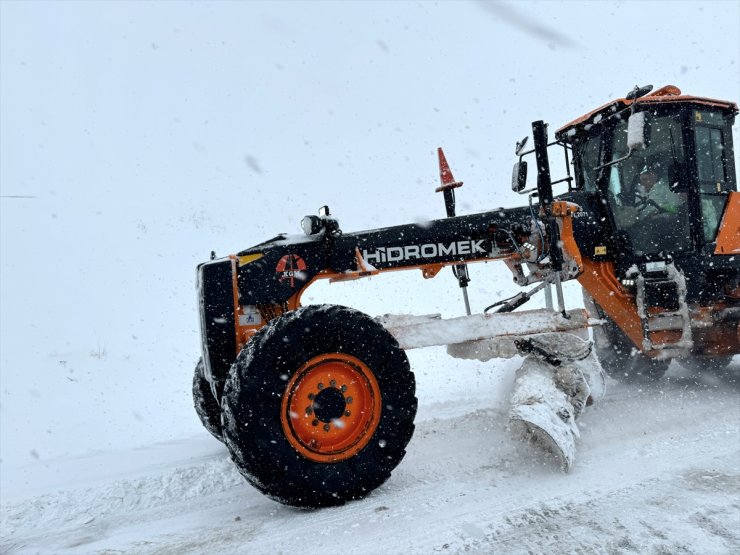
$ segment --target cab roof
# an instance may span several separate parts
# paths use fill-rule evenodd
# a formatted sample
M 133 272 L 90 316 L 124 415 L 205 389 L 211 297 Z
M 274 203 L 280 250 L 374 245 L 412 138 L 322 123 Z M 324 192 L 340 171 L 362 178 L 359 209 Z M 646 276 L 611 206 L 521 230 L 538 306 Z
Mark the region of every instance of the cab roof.
M 683 95 L 678 87 L 671 85 L 667 85 L 644 96 L 634 99 L 621 98 L 612 101 L 574 120 L 557 130 L 556 135 L 559 139 L 567 137 L 580 126 L 588 122 L 596 123 L 604 116 L 617 112 L 634 104 L 636 105 L 678 103 L 684 103 L 688 102 L 726 109 L 738 114 L 738 107 L 736 103 L 726 101 L 688 95 Z

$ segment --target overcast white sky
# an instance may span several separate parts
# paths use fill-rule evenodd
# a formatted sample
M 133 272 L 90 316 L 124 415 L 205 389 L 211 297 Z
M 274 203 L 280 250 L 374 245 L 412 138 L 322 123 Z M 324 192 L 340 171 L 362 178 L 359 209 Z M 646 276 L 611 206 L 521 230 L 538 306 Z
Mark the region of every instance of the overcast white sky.
M 1 458 L 6 462 L 102 447 L 101 436 L 124 445 L 175 436 L 192 423 L 188 382 L 199 352 L 193 283 L 195 265 L 215 249 L 220 255 L 236 251 L 283 232 L 298 233 L 300 217 L 328 203 L 347 232 L 445 215 L 441 196 L 433 194 L 438 178 L 434 148 L 444 146 L 455 177 L 466 184 L 458 194 L 461 214 L 524 202 L 508 189 L 514 142 L 529 132 L 532 120 L 544 119 L 556 127 L 640 84 L 674 84 L 691 94 L 740 101 L 740 4 L 736 2 L 237 2 L 4 2 L 0 2 L 0 374 Z M 427 307 L 410 305 L 408 292 L 390 289 L 371 297 L 368 312 L 429 312 Z M 459 304 L 452 277 L 442 282 Z M 436 291 L 414 276 L 420 291 Z

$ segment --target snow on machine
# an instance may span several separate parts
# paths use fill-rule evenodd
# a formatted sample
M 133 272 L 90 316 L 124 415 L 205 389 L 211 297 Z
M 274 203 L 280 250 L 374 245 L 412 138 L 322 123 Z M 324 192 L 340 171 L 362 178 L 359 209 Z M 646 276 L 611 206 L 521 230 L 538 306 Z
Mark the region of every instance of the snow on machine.
M 451 356 L 481 359 L 524 354 L 511 396 L 510 427 L 555 454 L 564 470 L 572 465 L 578 433 L 576 418 L 605 391 L 602 370 L 614 379 L 624 381 L 660 380 L 671 360 L 720 373 L 740 349 L 740 194 L 737 189 L 731 129 L 738 111 L 735 103 L 686 95 L 672 85 L 653 91 L 650 86 L 638 88 L 560 128 L 550 143 L 544 121 L 532 123 L 533 148 L 527 150 L 527 139 L 517 143 L 512 188 L 530 196 L 528 206 L 456 216 L 454 179 L 441 148 L 438 153 L 446 219 L 345 234 L 327 207 L 301 221 L 305 236 L 281 235 L 230 256 L 212 259 L 197 266 L 203 355 L 195 370 L 193 389 L 196 410 L 207 430 L 227 445 L 232 459 L 248 482 L 271 498 L 295 507 L 333 506 L 364 496 L 386 481 L 403 457 L 414 430 L 415 379 L 404 350 L 443 344 Z M 395 270 L 420 269 L 424 278 L 431 278 L 450 265 L 463 292 L 467 316 L 445 320 L 437 316 L 388 315 L 374 318 L 346 306 L 301 304 L 301 294 L 316 280 L 353 280 Z M 472 315 L 467 294 L 467 264 L 501 259 L 511 270 L 515 284 L 529 289 Z M 586 310 L 565 308 L 561 283 L 575 278 L 582 285 Z M 550 148 L 562 149 L 567 175 L 553 182 L 548 157 Z M 544 293 L 546 309 L 518 310 L 538 291 Z M 535 157 L 537 186 L 527 190 L 527 156 Z M 565 192 L 553 195 L 555 184 L 564 184 Z M 587 326 L 593 326 L 593 343 L 587 340 Z

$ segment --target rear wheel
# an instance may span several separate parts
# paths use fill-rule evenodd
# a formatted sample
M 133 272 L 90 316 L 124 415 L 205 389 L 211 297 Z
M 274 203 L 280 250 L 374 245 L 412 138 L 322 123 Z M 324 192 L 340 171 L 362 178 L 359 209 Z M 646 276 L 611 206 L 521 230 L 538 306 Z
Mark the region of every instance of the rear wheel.
M 660 380 L 666 372 L 671 360 L 659 360 L 648 357 L 637 350 L 630 339 L 593 299 L 586 290 L 583 290 L 584 303 L 591 316 L 604 320 L 604 324 L 592 327 L 596 354 L 606 374 L 619 381 L 627 383 L 638 382 L 652 382 Z
M 273 320 L 252 338 L 232 366 L 222 402 L 225 438 L 235 464 L 250 483 L 271 498 L 286 504 L 303 507 L 317 507 L 342 504 L 346 501 L 363 497 L 388 479 L 391 472 L 401 461 L 414 429 L 413 420 L 416 412 L 415 381 L 406 356 L 390 333 L 373 319 L 353 309 L 330 305 L 305 307 Z
M 687 370 L 700 373 L 711 372 L 723 379 L 729 379 L 734 377 L 729 366 L 733 359 L 733 355 L 727 355 L 725 356 L 716 356 L 712 357 L 706 356 L 694 356 L 684 359 L 679 359 L 680 365 Z
M 214 397 L 209 383 L 204 374 L 204 364 L 201 358 L 196 365 L 194 374 L 192 391 L 195 410 L 199 417 L 201 422 L 208 432 L 212 434 L 216 439 L 223 442 L 221 420 L 221 412 L 219 404 Z

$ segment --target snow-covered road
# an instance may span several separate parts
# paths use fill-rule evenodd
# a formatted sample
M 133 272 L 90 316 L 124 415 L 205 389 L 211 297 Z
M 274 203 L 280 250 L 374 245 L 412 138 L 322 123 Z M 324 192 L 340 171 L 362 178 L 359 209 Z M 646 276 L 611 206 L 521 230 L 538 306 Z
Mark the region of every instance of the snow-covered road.
M 3 480 L 2 553 L 390 553 L 740 553 L 740 386 L 709 376 L 694 381 L 673 364 L 667 382 L 651 387 L 625 386 L 610 381 L 606 398 L 583 415 L 576 463 L 569 474 L 563 474 L 530 446 L 513 440 L 506 431 L 506 391 L 515 361 L 497 363 L 503 375 L 496 381 L 470 370 L 485 367 L 417 351 L 411 361 L 420 371 L 420 407 L 416 432 L 404 460 L 388 482 L 365 499 L 336 508 L 313 511 L 296 510 L 272 502 L 247 485 L 230 462 L 226 449 L 204 432 L 199 437 L 122 452 L 107 452 L 83 458 L 42 462 L 30 467 L 11 469 L 14 481 Z M 423 402 L 425 373 L 442 371 L 462 379 L 436 380 L 437 394 L 432 402 Z

